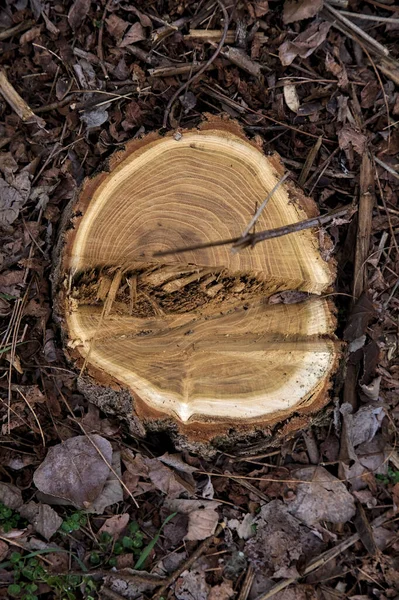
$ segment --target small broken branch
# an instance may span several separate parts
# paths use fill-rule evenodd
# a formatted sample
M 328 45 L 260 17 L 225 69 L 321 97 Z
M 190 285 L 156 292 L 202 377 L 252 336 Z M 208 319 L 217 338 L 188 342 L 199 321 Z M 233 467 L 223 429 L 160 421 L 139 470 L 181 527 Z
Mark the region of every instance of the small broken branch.
M 239 245 L 241 249 L 249 246 L 253 247 L 259 242 L 307 229 L 328 224 L 336 219 L 344 217 L 349 220 L 357 209 L 354 206 L 342 208 L 331 212 L 325 215 L 319 216 L 274 229 L 258 232 L 254 234 L 249 234 L 244 237 L 241 236 L 234 238 L 190 246 L 155 253 L 153 257 L 158 257 L 213 247 L 234 244 Z
M 366 261 L 369 253 L 373 207 L 375 202 L 374 189 L 374 180 L 372 162 L 367 151 L 363 156 L 360 173 L 360 193 L 358 215 L 358 225 L 355 256 L 354 273 L 353 295 L 355 299 L 359 298 L 361 294 L 367 287 L 367 272 Z
M 363 30 L 348 19 L 340 12 L 327 3 L 325 3 L 325 8 L 327 12 L 335 18 L 332 22 L 333 26 L 336 26 L 339 30 L 339 22 L 346 28 L 351 31 L 370 45 L 375 50 L 373 51 L 383 55 L 388 56 L 389 54 L 389 50 L 366 33 Z M 349 34 L 346 30 L 345 33 Z
M 153 600 L 160 600 L 164 595 L 169 586 L 176 581 L 183 571 L 190 569 L 194 563 L 211 545 L 214 541 L 215 537 L 218 537 L 227 525 L 223 522 L 218 525 L 218 526 L 214 534 L 202 542 L 188 559 L 182 563 L 175 572 L 170 575 L 162 586 L 153 597 Z
M 269 201 L 282 184 L 288 177 L 291 174 L 287 171 L 284 175 L 276 184 L 268 194 L 265 199 L 261 204 L 255 214 L 246 228 L 243 233 L 238 243 L 233 246 L 240 245 L 245 237 L 247 236 L 256 223 Z
M 18 93 L 9 81 L 4 70 L 0 70 L 0 93 L 15 112 L 22 120 L 24 122 L 28 124 L 36 123 L 41 128 L 45 128 L 45 122 L 42 118 L 38 117 Z
M 304 577 L 321 567 L 336 557 L 357 542 L 360 538 L 359 534 L 356 533 L 351 536 L 334 547 L 324 552 L 317 558 L 316 558 L 306 567 L 301 576 Z M 267 592 L 257 597 L 256 600 L 267 600 L 297 581 L 300 578 L 292 577 L 281 581 Z M 379 527 L 394 516 L 396 513 L 390 510 L 378 517 L 371 523 L 371 527 L 375 528 Z

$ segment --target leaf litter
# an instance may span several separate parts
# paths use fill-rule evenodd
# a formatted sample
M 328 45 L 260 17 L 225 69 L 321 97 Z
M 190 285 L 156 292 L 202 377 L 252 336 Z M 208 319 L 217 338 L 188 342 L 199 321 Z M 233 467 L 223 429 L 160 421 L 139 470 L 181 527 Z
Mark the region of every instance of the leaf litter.
M 63 209 L 85 177 L 92 175 L 126 140 L 161 128 L 167 103 L 197 64 L 206 61 L 214 50 L 208 39 L 190 37 L 195 30 L 223 31 L 223 19 L 210 3 L 157 2 L 153 4 L 70 0 L 63 4 L 12 1 L 0 9 L 0 63 L 13 87 L 37 118 L 27 124 L 0 94 L 0 331 L 3 377 L 0 381 L 2 432 L 0 488 L 0 560 L 8 563 L 16 540 L 23 555 L 43 551 L 56 572 L 97 568 L 90 555 L 99 553 L 107 575 L 94 582 L 99 593 L 112 591 L 126 598 L 154 598 L 167 578 L 171 579 L 161 595 L 195 599 L 258 598 L 269 592 L 278 600 L 321 598 L 394 598 L 399 592 L 396 561 L 397 541 L 395 522 L 388 519 L 399 503 L 397 440 L 399 374 L 397 277 L 398 269 L 398 143 L 397 38 L 393 24 L 355 20 L 376 41 L 389 48 L 393 63 L 384 66 L 383 58 L 329 13 L 330 3 L 288 0 L 278 6 L 265 0 L 227 8 L 230 18 L 228 47 L 176 102 L 170 115 L 176 127 L 195 127 L 207 112 L 235 117 L 264 149 L 278 151 L 286 167 L 324 211 L 359 200 L 362 187 L 362 157 L 368 152 L 372 158 L 374 183 L 371 230 L 364 257 L 366 274 L 361 295 L 352 302 L 358 216 L 349 224 L 331 227 L 335 245 L 326 252 L 338 262 L 338 280 L 331 294 L 337 306 L 337 336 L 344 339 L 342 363 L 348 370 L 334 380 L 335 409 L 314 422 L 306 420 L 308 431 L 276 449 L 263 446 L 244 456 L 236 446 L 211 460 L 174 449 L 155 434 L 143 442 L 112 415 L 102 414 L 81 394 L 76 375 L 64 359 L 56 326 L 51 317 L 50 261 Z M 395 6 L 361 2 L 343 9 L 376 17 L 395 17 Z M 12 569 L 0 566 L 0 597 L 4 597 L 14 577 Z M 84 524 L 64 538 L 60 524 L 74 515 Z M 287 303 L 302 301 L 297 292 L 279 292 L 269 301 Z M 134 580 L 139 559 L 141 577 L 162 576 L 162 583 Z M 139 530 L 134 554 L 129 548 L 129 527 Z M 326 562 L 308 576 L 307 569 L 323 555 Z M 112 544 L 118 548 L 116 567 L 109 563 Z M 375 561 L 368 524 L 380 553 Z M 365 508 L 360 521 L 355 513 L 355 500 Z M 348 395 L 349 373 L 353 366 L 356 376 Z M 360 541 L 344 546 L 361 529 Z M 112 537 L 111 547 L 102 542 L 104 532 Z M 373 522 L 387 513 L 387 521 L 374 527 Z M 313 158 L 311 152 L 318 139 L 322 142 Z M 89 440 L 97 439 L 103 458 Z M 336 549 L 335 559 L 323 554 Z M 8 30 L 26 25 L 18 34 Z

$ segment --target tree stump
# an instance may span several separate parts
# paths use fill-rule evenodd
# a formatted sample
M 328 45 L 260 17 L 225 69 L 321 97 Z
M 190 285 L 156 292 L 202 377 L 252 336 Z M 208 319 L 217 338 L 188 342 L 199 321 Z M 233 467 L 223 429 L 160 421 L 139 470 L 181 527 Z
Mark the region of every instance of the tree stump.
M 241 236 L 262 201 L 285 173 L 278 156 L 265 156 L 260 147 L 246 138 L 238 126 L 228 121 L 212 120 L 195 129 L 160 137 L 155 134 L 133 141 L 110 159 L 109 169 L 86 181 L 77 197 L 65 214 L 53 276 L 55 308 L 69 359 L 81 370 L 80 387 L 92 402 L 127 419 L 134 431 L 144 434 L 147 429 L 170 429 L 181 447 L 204 448 L 238 440 L 254 440 L 258 436 L 281 436 L 305 426 L 311 416 L 329 401 L 328 390 L 339 359 L 333 303 L 322 295 L 330 290 L 335 276 L 334 265 L 324 260 L 317 230 L 305 230 L 272 239 L 235 253 L 230 246 L 211 247 L 154 259 L 154 254 L 183 246 Z M 318 214 L 315 204 L 291 183 L 283 183 L 273 195 L 255 226 L 259 231 L 290 224 Z M 301 302 L 289 303 L 269 301 L 279 292 L 303 292 Z

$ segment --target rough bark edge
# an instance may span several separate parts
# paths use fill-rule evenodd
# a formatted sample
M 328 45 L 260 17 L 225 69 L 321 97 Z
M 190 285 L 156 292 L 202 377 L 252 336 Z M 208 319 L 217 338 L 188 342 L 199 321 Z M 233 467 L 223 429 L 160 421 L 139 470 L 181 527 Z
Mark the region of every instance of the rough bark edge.
M 336 353 L 330 376 L 309 405 L 304 407 L 298 406 L 295 411 L 275 413 L 273 418 L 262 424 L 262 419 L 252 419 L 245 424 L 216 422 L 211 424 L 200 420 L 193 423 L 179 423 L 163 413 L 151 409 L 139 398 L 132 395 L 131 391 L 114 378 L 89 364 L 84 375 L 77 378 L 78 390 L 91 402 L 109 414 L 116 414 L 126 421 L 132 434 L 144 438 L 147 432 L 161 431 L 169 433 L 177 448 L 197 452 L 203 455 L 213 456 L 219 449 L 231 449 L 240 443 L 251 444 L 257 442 L 266 447 L 278 445 L 285 439 L 292 437 L 298 431 L 310 425 L 313 416 L 330 402 L 329 392 L 332 385 L 332 377 L 336 371 L 341 357 L 341 344 L 330 337 L 336 348 Z M 65 354 L 72 367 L 76 369 L 83 366 L 83 359 L 78 351 L 66 349 L 67 333 L 63 311 L 65 304 L 65 275 L 69 267 L 65 257 L 74 243 L 75 231 L 96 189 L 109 174 L 125 159 L 126 155 L 145 150 L 148 144 L 161 138 L 159 133 L 153 132 L 143 137 L 131 140 L 121 149 L 113 153 L 105 163 L 103 170 L 86 179 L 64 210 L 59 229 L 58 242 L 53 253 L 53 268 L 50 278 L 52 283 L 54 320 L 60 328 Z M 248 138 L 239 124 L 228 117 L 217 117 L 205 114 L 206 120 L 197 127 L 199 132 L 217 129 L 242 139 L 264 154 L 263 148 L 254 140 Z M 298 186 L 290 182 L 284 184 L 291 199 L 309 218 L 320 214 L 314 200 L 306 195 Z M 286 170 L 277 152 L 267 156 L 278 176 L 282 176 Z M 331 275 L 331 282 L 336 280 L 336 260 L 330 259 L 327 264 Z M 329 300 L 330 313 L 335 320 L 335 305 Z M 167 136 L 192 131 L 192 129 L 168 132 Z M 320 253 L 324 249 L 319 242 Z

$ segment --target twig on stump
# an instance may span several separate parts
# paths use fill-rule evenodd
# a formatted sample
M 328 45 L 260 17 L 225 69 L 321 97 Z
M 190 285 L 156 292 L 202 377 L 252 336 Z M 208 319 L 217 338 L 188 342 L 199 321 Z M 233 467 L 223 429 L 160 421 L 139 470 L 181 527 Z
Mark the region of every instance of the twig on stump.
M 244 237 L 239 237 L 196 245 L 177 248 L 173 250 L 169 250 L 161 252 L 154 253 L 153 257 L 158 257 L 213 247 L 234 244 L 241 249 L 249 246 L 253 247 L 259 242 L 279 237 L 303 230 L 325 225 L 337 219 L 344 217 L 348 219 L 357 211 L 356 207 L 350 206 L 333 211 L 325 215 L 319 216 L 274 229 L 261 231 L 254 234 L 249 234 Z

